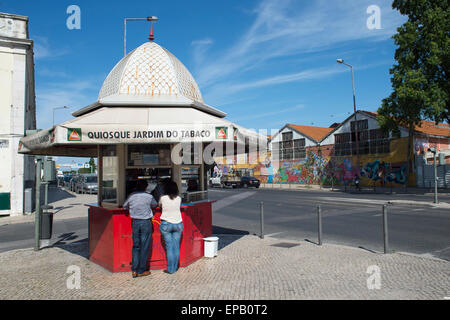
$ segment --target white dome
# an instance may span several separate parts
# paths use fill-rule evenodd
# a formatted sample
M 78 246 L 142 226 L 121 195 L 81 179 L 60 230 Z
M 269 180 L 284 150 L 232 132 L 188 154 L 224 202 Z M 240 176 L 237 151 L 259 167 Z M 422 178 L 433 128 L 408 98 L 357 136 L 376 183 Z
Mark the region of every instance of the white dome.
M 154 42 L 147 42 L 131 52 L 126 56 L 114 67 L 105 80 L 99 94 L 99 101 L 114 97 L 119 97 L 126 100 L 131 101 L 135 99 L 140 101 L 144 100 L 148 102 L 165 100 L 174 101 L 185 98 L 189 99 L 193 101 L 203 103 L 202 95 L 197 84 L 192 76 L 185 66 L 172 54 L 168 51 Z

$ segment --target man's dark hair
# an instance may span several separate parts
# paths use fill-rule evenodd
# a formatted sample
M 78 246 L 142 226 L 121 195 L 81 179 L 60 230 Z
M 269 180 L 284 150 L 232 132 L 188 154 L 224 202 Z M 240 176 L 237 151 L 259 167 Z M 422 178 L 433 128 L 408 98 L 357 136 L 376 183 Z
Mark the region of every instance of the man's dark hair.
M 145 192 L 147 188 L 148 184 L 147 180 L 143 179 L 139 179 L 136 184 L 136 190 L 139 192 Z
M 178 185 L 173 181 L 168 181 L 166 185 L 165 186 L 165 192 L 172 200 L 176 198 L 178 196 L 179 192 Z

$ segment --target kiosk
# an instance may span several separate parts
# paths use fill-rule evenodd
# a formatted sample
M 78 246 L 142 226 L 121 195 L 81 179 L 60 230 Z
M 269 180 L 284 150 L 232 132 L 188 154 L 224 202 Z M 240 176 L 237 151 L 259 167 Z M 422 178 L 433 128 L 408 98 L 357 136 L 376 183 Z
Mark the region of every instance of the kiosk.
M 182 63 L 168 51 L 150 40 L 121 59 L 106 78 L 100 91 L 98 101 L 73 113 L 74 119 L 21 138 L 18 151 L 23 154 L 86 157 L 98 157 L 98 203 L 88 204 L 89 220 L 89 259 L 113 272 L 127 271 L 131 270 L 131 251 L 132 247 L 131 222 L 128 211 L 121 208 L 128 195 L 133 192 L 137 179 L 147 179 L 151 188 L 161 179 L 170 178 L 178 184 L 183 199 L 182 214 L 184 227 L 181 241 L 180 266 L 185 267 L 203 256 L 204 238 L 212 235 L 212 201 L 207 200 L 208 172 L 214 156 L 233 155 L 267 147 L 267 138 L 224 119 L 226 114 L 204 103 L 199 88 L 192 76 Z M 166 268 L 166 259 L 164 242 L 159 230 L 161 212 L 158 208 L 154 210 L 153 227 L 153 242 L 148 262 L 151 269 Z

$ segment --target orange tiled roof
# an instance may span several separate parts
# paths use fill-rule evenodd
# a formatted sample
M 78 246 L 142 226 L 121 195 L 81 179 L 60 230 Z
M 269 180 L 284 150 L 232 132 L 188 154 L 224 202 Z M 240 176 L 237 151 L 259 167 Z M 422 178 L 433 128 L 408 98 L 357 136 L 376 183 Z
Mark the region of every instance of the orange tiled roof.
M 301 132 L 314 139 L 317 141 L 319 141 L 329 133 L 335 129 L 333 128 L 322 127 L 310 126 L 298 125 L 288 124 L 287 126 L 297 130 L 297 131 Z
M 436 124 L 435 122 L 431 121 L 427 121 L 423 120 L 421 123 L 421 126 L 416 126 L 414 131 L 418 132 L 431 135 L 450 137 L 450 125 L 448 124 L 440 123 Z
M 421 125 L 415 127 L 415 131 L 418 132 L 431 135 L 440 136 L 450 137 L 450 126 L 449 124 L 439 123 L 437 124 L 433 121 L 422 120 Z M 379 114 L 375 112 L 362 111 L 364 112 L 371 115 L 376 117 Z

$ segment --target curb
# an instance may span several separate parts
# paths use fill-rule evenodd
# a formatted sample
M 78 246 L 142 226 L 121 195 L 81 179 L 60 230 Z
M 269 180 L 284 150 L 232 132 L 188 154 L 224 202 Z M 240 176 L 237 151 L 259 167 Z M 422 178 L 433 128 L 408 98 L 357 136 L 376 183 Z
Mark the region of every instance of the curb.
M 439 208 L 450 208 L 450 204 L 448 203 L 442 202 L 437 204 L 433 203 L 417 201 L 401 200 L 389 200 L 388 199 L 387 204 L 403 204 L 412 205 L 425 206 L 429 206 Z

